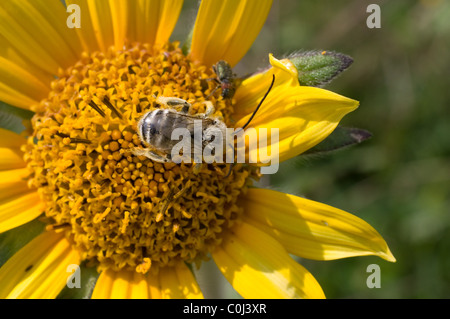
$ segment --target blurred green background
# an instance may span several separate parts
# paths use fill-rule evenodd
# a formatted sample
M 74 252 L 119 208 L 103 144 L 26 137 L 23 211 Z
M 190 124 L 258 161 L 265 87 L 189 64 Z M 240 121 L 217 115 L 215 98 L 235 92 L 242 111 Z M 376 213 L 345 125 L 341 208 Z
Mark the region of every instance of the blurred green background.
M 301 262 L 320 282 L 328 298 L 450 298 L 450 147 L 450 89 L 449 84 L 450 60 L 450 1 L 438 0 L 408 1 L 314 0 L 274 1 L 269 18 L 250 51 L 235 69 L 238 76 L 268 66 L 268 52 L 280 58 L 300 49 L 309 50 L 315 49 L 337 51 L 354 57 L 353 65 L 325 88 L 360 101 L 360 108 L 345 117 L 343 125 L 366 129 L 373 133 L 373 138 L 359 145 L 321 157 L 294 159 L 282 164 L 278 173 L 265 182 L 272 188 L 329 204 L 355 214 L 371 224 L 385 239 L 397 259 L 397 263 L 390 263 L 376 257 L 361 257 L 325 262 L 301 260 Z M 237 297 L 228 283 L 220 276 L 212 263 L 208 263 L 197 276 L 207 297 Z M 196 3 L 186 3 L 173 38 L 183 38 L 186 27 L 194 22 Z M 366 24 L 367 6 L 373 2 L 381 7 L 381 29 L 369 29 Z M 368 289 L 366 266 L 377 263 L 381 270 L 381 288 Z

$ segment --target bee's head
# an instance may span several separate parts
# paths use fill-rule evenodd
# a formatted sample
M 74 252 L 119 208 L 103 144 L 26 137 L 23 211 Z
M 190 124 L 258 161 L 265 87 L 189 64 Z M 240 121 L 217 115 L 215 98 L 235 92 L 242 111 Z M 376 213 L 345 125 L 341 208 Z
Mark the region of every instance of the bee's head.
M 156 129 L 151 121 L 155 111 L 149 111 L 142 116 L 138 122 L 137 127 L 137 132 L 139 137 L 142 142 L 149 142 L 152 135 L 156 134 Z
M 148 113 L 146 113 L 140 118 L 137 124 L 137 130 L 136 130 L 141 141 L 144 141 L 144 121 Z

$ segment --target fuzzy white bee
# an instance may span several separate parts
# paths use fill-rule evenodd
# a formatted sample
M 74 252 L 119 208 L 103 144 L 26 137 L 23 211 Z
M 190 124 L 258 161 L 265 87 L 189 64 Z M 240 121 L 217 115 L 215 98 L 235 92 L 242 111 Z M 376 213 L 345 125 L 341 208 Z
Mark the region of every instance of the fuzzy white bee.
M 136 155 L 143 155 L 157 162 L 163 163 L 172 161 L 172 151 L 179 141 L 172 139 L 173 130 L 179 128 L 186 129 L 192 140 L 191 146 L 191 156 L 200 148 L 201 155 L 210 144 L 218 134 L 225 137 L 227 126 L 220 118 L 211 116 L 215 111 L 213 104 L 209 101 L 205 101 L 206 107 L 206 112 L 193 115 L 188 114 L 192 104 L 180 98 L 159 96 L 156 100 L 157 103 L 169 107 L 164 109 L 158 109 L 148 112 L 142 116 L 137 125 L 139 138 L 150 147 L 142 149 L 136 149 L 132 151 Z M 198 123 L 201 128 L 201 146 L 194 140 L 194 136 L 197 135 L 195 121 L 199 121 Z M 182 109 L 177 112 L 177 108 Z

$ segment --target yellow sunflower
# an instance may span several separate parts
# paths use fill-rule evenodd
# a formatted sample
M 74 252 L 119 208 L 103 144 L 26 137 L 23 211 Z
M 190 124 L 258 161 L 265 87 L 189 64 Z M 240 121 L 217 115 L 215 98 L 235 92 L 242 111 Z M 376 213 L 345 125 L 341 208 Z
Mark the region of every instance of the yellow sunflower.
M 326 260 L 365 255 L 376 255 L 389 261 L 395 260 L 383 238 L 369 225 L 358 217 L 321 203 L 271 190 L 251 187 L 252 181 L 260 177 L 260 166 L 237 164 L 228 175 L 228 166 L 221 164 L 202 165 L 199 172 L 194 172 L 192 164 L 157 163 L 143 156 L 136 156 L 130 151 L 143 145 L 136 131 L 136 124 L 143 114 L 157 107 L 157 96 L 179 97 L 192 103 L 192 112 L 203 112 L 205 99 L 210 100 L 228 127 L 239 127 L 248 120 L 275 75 L 275 84 L 250 126 L 257 128 L 279 128 L 279 161 L 295 157 L 325 139 L 336 127 L 343 116 L 357 108 L 358 102 L 323 89 L 299 85 L 297 69 L 290 60 L 269 56 L 271 67 L 242 81 L 233 98 L 223 98 L 215 82 L 209 79 L 217 77 L 211 66 L 220 60 L 226 60 L 233 68 L 246 53 L 263 25 L 271 6 L 271 1 L 249 0 L 202 1 L 187 51 L 169 39 L 182 7 L 182 1 L 66 0 L 66 7 L 58 0 L 25 0 L 0 2 L 0 101 L 34 112 L 29 130 L 19 135 L 0 128 L 0 232 L 7 232 L 38 218 L 46 223 L 45 229 L 9 258 L 0 269 L 0 298 L 55 298 L 66 285 L 69 275 L 68 266 L 86 263 L 100 272 L 91 298 L 202 298 L 202 294 L 188 264 L 199 265 L 211 256 L 223 274 L 239 294 L 246 298 L 323 298 L 324 293 L 312 274 L 292 259 L 290 254 L 316 260 Z M 78 8 L 81 28 L 69 28 L 67 17 Z

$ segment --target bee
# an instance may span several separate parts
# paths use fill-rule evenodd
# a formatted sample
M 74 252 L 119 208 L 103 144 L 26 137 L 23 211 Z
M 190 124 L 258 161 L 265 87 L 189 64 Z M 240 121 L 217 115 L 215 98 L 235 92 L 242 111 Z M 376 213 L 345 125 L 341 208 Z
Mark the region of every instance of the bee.
M 204 101 L 205 108 L 205 112 L 193 115 L 190 115 L 191 104 L 183 99 L 175 97 L 170 97 L 158 96 L 156 100 L 158 104 L 166 106 L 168 108 L 152 110 L 146 113 L 139 120 L 137 126 L 137 133 L 142 143 L 149 146 L 144 149 L 136 148 L 132 150 L 133 155 L 144 156 L 154 161 L 162 163 L 175 162 L 172 157 L 172 151 L 179 141 L 172 139 L 172 133 L 175 129 L 180 128 L 187 130 L 191 139 L 191 144 L 190 154 L 185 154 L 194 158 L 198 151 L 203 155 L 205 150 L 209 148 L 211 144 L 217 136 L 225 137 L 227 134 L 227 127 L 221 118 L 214 116 L 215 110 L 214 106 L 211 101 Z M 275 76 L 273 76 L 272 82 L 268 90 L 245 125 L 233 133 L 246 129 L 272 88 L 275 80 Z M 201 132 L 196 131 L 196 121 L 200 121 Z M 226 149 L 226 139 L 222 137 L 222 147 Z M 202 134 L 199 136 L 200 144 L 193 139 L 197 134 Z
M 185 100 L 175 97 L 170 97 L 158 96 L 155 102 L 168 108 L 158 109 L 148 112 L 142 116 L 137 125 L 137 130 L 141 141 L 150 147 L 142 149 L 133 149 L 135 155 L 142 155 L 147 157 L 154 161 L 162 163 L 172 162 L 171 152 L 178 143 L 178 141 L 172 139 L 172 133 L 175 128 L 183 128 L 188 131 L 192 140 L 191 154 L 193 154 L 199 146 L 194 142 L 195 130 L 195 120 L 200 120 L 202 130 L 201 135 L 201 154 L 203 150 L 211 142 L 218 133 L 225 137 L 227 127 L 220 118 L 212 116 L 215 112 L 213 104 L 209 101 L 203 102 L 207 108 L 204 113 L 190 115 L 191 104 Z M 181 109 L 178 112 L 177 108 Z

